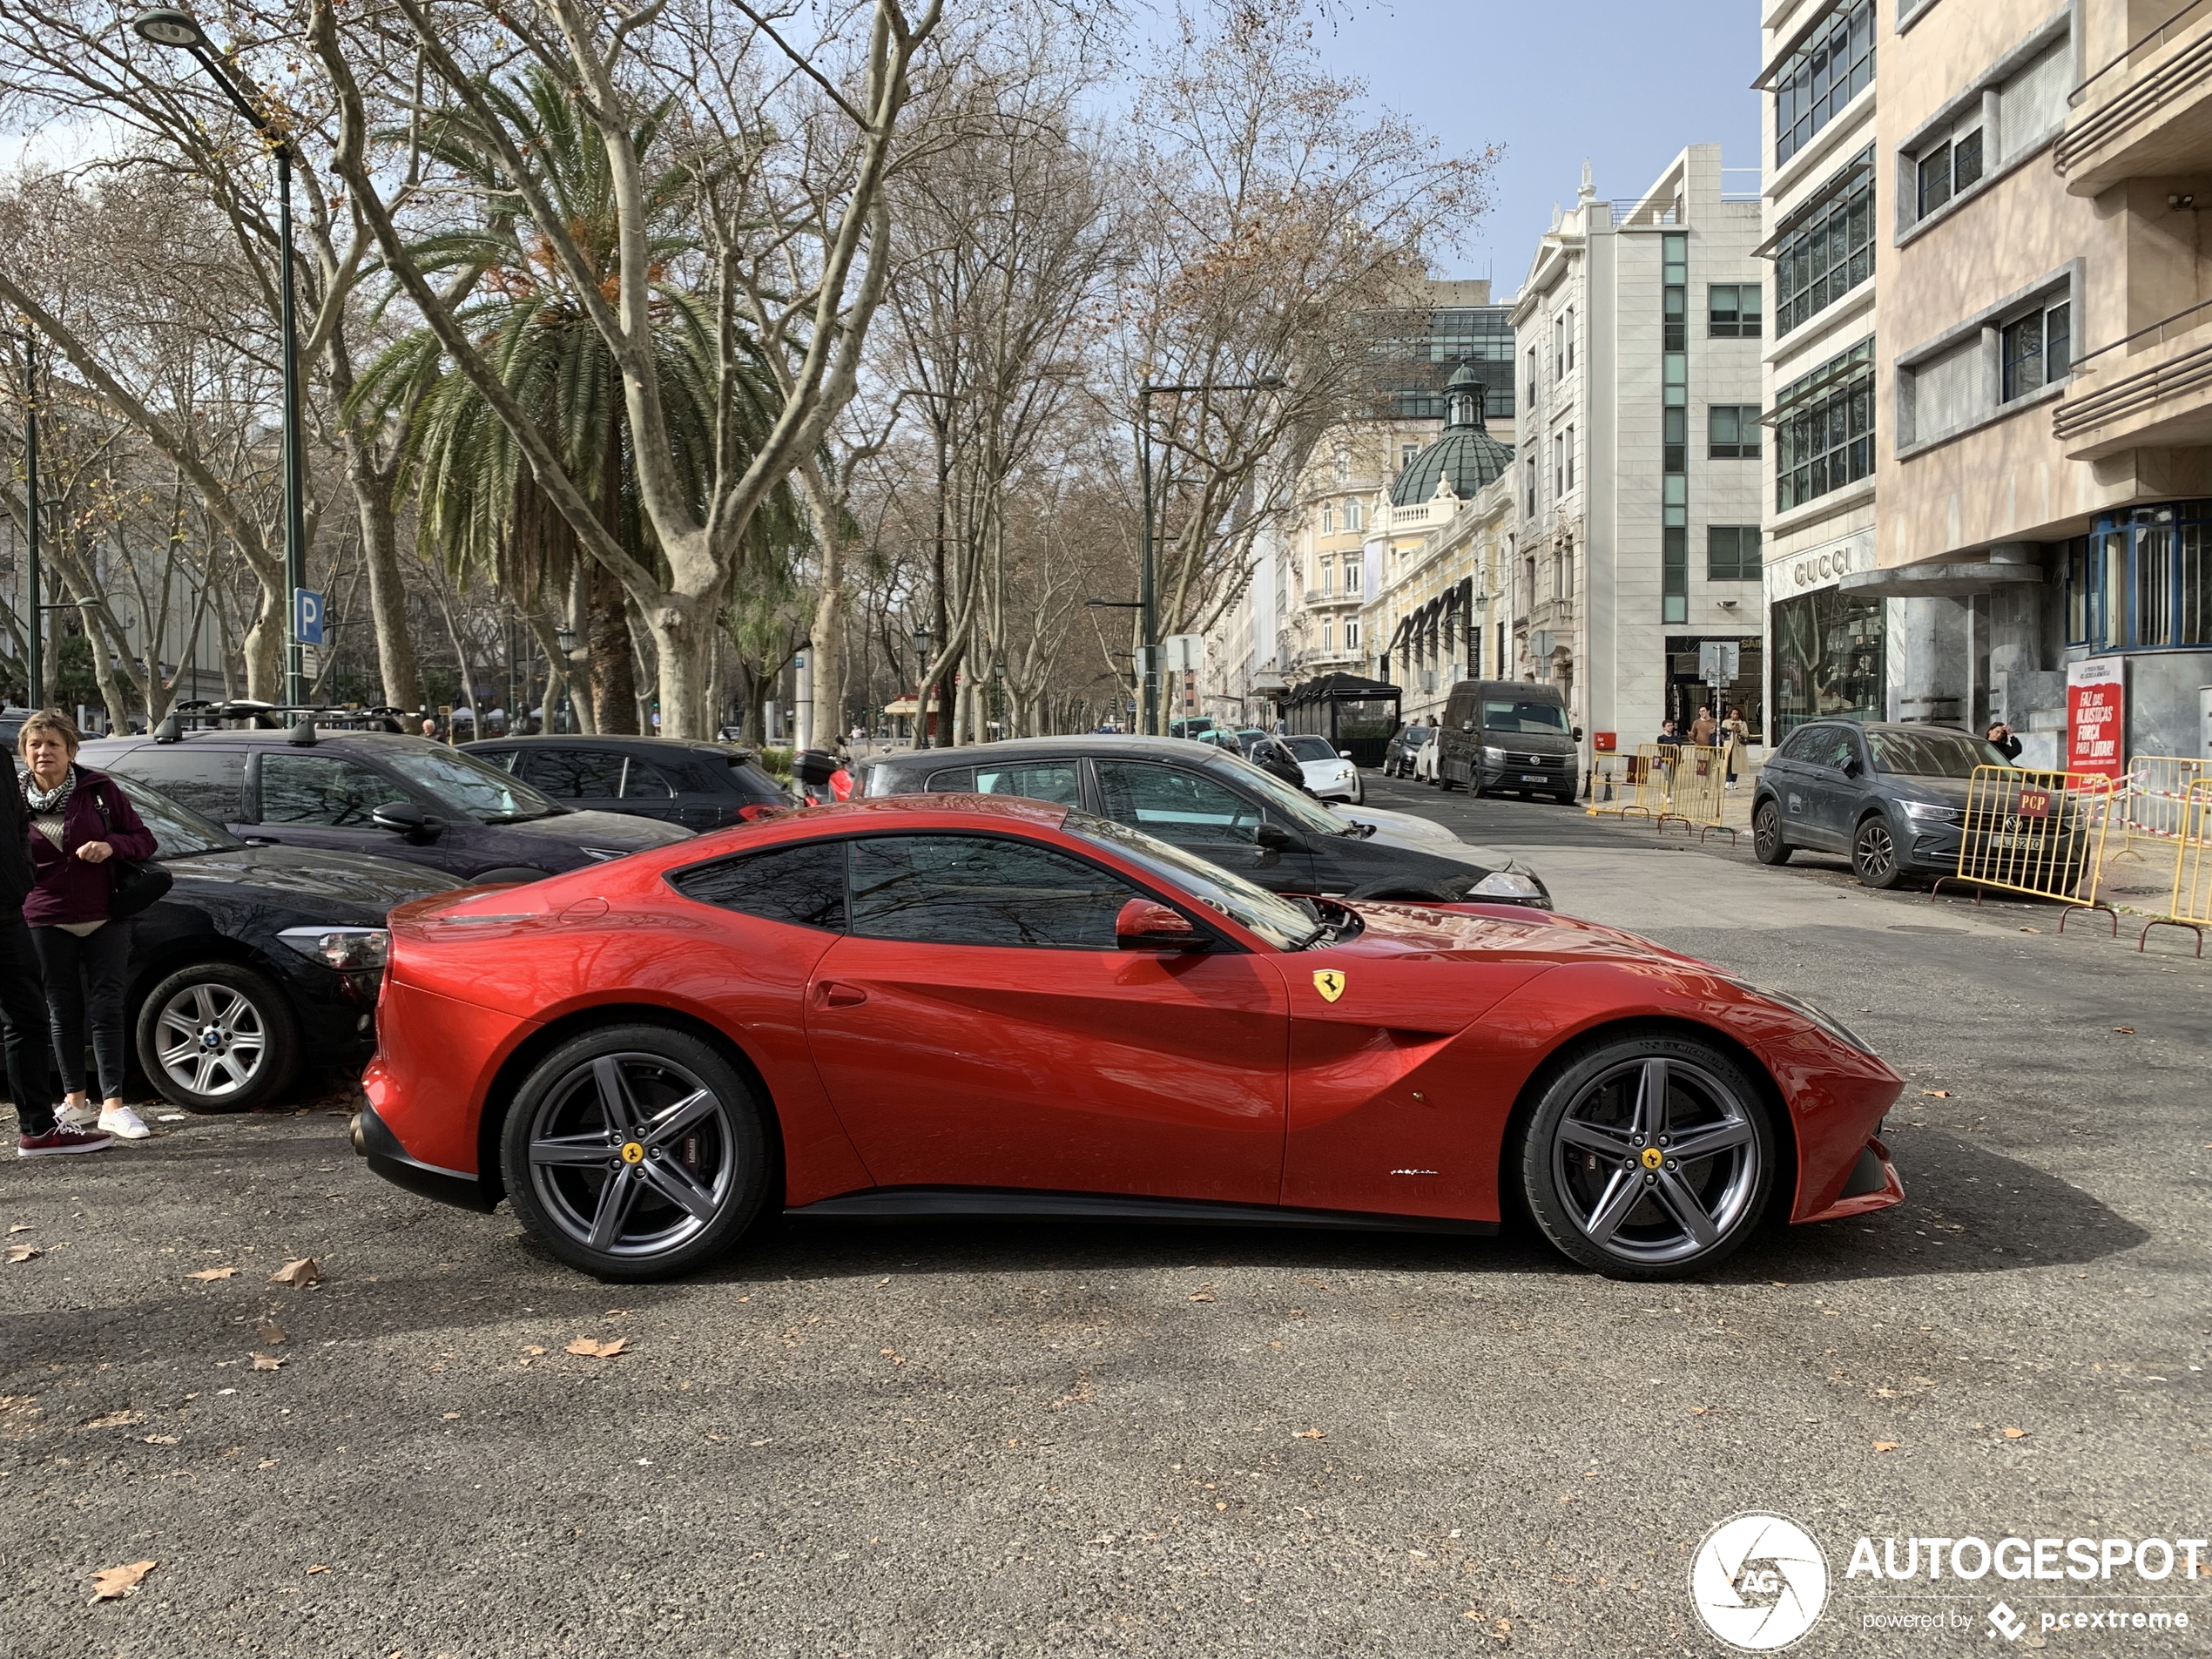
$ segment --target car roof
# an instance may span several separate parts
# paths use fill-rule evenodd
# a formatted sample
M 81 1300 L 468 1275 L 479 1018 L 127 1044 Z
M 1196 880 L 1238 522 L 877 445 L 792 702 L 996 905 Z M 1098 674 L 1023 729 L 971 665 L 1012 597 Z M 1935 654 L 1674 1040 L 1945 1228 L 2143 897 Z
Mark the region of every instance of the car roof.
M 945 767 L 974 764 L 982 759 L 1009 761 L 1076 753 L 1108 758 L 1140 758 L 1203 763 L 1233 753 L 1224 747 L 1191 739 L 1112 734 L 1072 734 L 1062 737 L 1018 738 L 949 748 L 905 751 L 879 759 L 870 764 L 900 769 Z
M 799 824 L 819 827 L 846 819 L 858 819 L 851 827 L 860 828 L 875 819 L 920 816 L 935 817 L 950 816 L 985 821 L 1013 821 L 1052 830 L 1062 826 L 1070 809 L 1065 806 L 1010 796 L 937 792 L 881 797 L 812 807 L 772 820 L 779 826 Z
M 165 741 L 143 732 L 86 739 L 84 748 L 98 745 L 172 747 L 184 745 L 275 747 L 293 745 L 290 730 L 250 729 L 212 729 L 182 733 L 173 741 Z M 392 749 L 427 745 L 443 750 L 449 745 L 416 735 L 346 728 L 317 727 L 315 744 L 296 745 L 302 747 L 342 746 Z
M 709 753 L 724 757 L 757 758 L 757 752 L 749 747 L 715 740 L 618 733 L 587 734 L 543 733 L 474 739 L 458 745 L 462 751 L 480 748 L 592 747 L 642 746 L 664 752 L 680 751 Z

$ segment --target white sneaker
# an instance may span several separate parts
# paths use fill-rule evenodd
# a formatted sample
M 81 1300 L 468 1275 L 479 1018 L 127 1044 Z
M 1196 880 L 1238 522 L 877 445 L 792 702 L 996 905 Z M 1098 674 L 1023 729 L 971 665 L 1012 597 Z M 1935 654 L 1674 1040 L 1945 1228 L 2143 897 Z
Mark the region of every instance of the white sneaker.
M 98 1124 L 100 1130 L 121 1139 L 132 1140 L 148 1138 L 152 1132 L 134 1111 L 125 1104 L 102 1110 L 98 1116 Z
M 64 1103 L 57 1109 L 56 1122 L 65 1128 L 89 1129 L 96 1123 L 98 1115 L 98 1109 L 88 1102 L 75 1104 Z

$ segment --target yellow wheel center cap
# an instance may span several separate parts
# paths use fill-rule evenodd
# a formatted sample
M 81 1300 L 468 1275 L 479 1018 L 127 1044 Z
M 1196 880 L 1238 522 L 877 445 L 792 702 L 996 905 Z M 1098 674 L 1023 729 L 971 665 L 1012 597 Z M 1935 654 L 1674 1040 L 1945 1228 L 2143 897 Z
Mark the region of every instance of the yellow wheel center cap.
M 1658 1147 L 1646 1147 L 1640 1155 L 1642 1166 L 1648 1170 L 1658 1170 L 1664 1161 L 1664 1155 Z M 629 1155 L 626 1148 L 625 1156 Z
M 633 1141 L 624 1144 L 621 1150 L 620 1156 L 624 1163 L 634 1165 L 642 1162 L 645 1156 L 645 1150 L 641 1143 Z

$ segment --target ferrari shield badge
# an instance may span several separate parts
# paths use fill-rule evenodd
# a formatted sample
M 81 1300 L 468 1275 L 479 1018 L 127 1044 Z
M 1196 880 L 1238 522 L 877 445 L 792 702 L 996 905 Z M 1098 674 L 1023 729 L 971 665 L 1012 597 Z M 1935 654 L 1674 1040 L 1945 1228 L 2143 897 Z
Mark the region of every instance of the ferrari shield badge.
M 1345 988 L 1346 976 L 1340 969 L 1319 969 L 1313 972 L 1313 982 L 1319 994 L 1326 1001 L 1333 1003 L 1340 998 Z

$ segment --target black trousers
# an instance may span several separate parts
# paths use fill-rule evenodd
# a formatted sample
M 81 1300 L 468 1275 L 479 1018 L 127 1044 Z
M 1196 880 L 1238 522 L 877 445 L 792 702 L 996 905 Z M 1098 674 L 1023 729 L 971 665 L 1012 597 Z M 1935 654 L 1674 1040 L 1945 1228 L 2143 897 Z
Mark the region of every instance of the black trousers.
M 30 929 L 17 911 L 0 912 L 0 1035 L 4 1036 L 5 1067 L 10 1095 L 16 1105 L 22 1135 L 42 1135 L 52 1127 L 54 1095 L 51 1071 L 51 1017 L 43 986 L 39 961 Z
M 43 968 L 54 1059 L 66 1092 L 84 1089 L 84 1056 L 88 1022 L 102 1098 L 120 1097 L 125 1085 L 125 1025 L 126 970 L 132 924 L 128 919 L 109 921 L 94 932 L 82 937 L 50 925 L 30 929 Z

